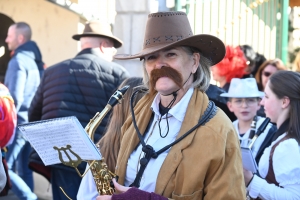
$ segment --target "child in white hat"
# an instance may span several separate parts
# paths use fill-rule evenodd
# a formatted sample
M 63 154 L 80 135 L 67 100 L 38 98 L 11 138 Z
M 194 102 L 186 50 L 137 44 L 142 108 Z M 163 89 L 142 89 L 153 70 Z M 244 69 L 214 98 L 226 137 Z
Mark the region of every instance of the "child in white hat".
M 252 152 L 257 164 L 262 154 L 264 149 L 270 145 L 273 134 L 276 132 L 276 127 L 270 123 L 267 126 L 263 132 L 258 136 L 253 145 L 250 145 L 253 137 L 262 123 L 264 122 L 265 118 L 255 115 L 260 108 L 260 103 L 261 99 L 264 95 L 264 93 L 259 91 L 256 82 L 254 78 L 238 79 L 240 78 L 233 78 L 230 84 L 228 93 L 224 93 L 219 96 L 229 97 L 227 104 L 230 111 L 234 113 L 237 118 L 233 123 L 239 138 L 241 147 L 247 147 L 251 146 Z

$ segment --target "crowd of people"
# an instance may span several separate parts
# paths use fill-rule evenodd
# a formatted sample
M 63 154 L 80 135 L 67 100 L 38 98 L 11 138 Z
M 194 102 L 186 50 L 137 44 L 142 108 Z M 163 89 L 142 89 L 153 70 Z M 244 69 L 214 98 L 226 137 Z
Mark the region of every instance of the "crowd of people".
M 0 190 L 4 189 L 4 196 L 10 188 L 19 199 L 34 200 L 38 198 L 34 192 L 34 183 L 31 169 L 43 175 L 51 182 L 53 199 L 124 200 L 154 199 L 158 200 L 175 199 L 267 199 L 271 200 L 300 199 L 300 127 L 298 114 L 300 110 L 300 73 L 287 70 L 280 59 L 267 60 L 263 55 L 257 53 L 248 45 L 233 46 L 224 44 L 218 37 L 205 34 L 193 35 L 187 16 L 184 12 L 154 12 L 148 16 L 142 50 L 133 54 L 118 54 L 116 49 L 122 46 L 123 42 L 113 35 L 108 24 L 97 21 L 86 22 L 83 33 L 73 35 L 72 39 L 80 41 L 81 50 L 76 56 L 46 68 L 37 44 L 31 40 L 31 28 L 26 22 L 18 22 L 9 27 L 6 42 L 13 53 L 5 76 L 4 89 L 0 88 L 1 146 L 4 165 L 0 165 Z M 116 174 L 118 178 L 112 180 L 115 192 L 111 195 L 100 195 L 93 176 L 90 171 L 81 179 L 74 168 L 61 164 L 48 166 L 38 165 L 28 166 L 33 150 L 16 125 L 42 120 L 68 116 L 76 116 L 84 128 L 97 112 L 102 111 L 112 94 L 125 85 L 130 86 L 122 103 L 114 107 L 111 113 L 104 118 L 96 131 L 94 141 L 97 145 L 110 171 Z M 113 58 L 121 60 L 140 59 L 144 73 L 143 78 L 131 77 L 125 68 L 113 62 Z M 258 168 L 254 171 L 249 171 L 240 148 L 249 149 Z M 90 166 L 83 161 L 77 168 L 82 175 Z M 220 87 L 211 84 L 211 73 L 214 80 L 218 82 Z M 7 112 L 9 103 L 11 112 Z

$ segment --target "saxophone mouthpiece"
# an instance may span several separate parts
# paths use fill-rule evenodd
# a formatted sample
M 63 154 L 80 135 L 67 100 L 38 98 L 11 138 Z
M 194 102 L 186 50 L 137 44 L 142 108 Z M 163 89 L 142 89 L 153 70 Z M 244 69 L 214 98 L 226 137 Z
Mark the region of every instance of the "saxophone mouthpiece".
M 112 106 L 113 108 L 117 103 L 121 103 L 121 99 L 122 100 L 124 95 L 128 89 L 129 87 L 129 85 L 127 85 L 123 87 L 115 92 L 110 98 L 108 102 L 108 104 Z
M 126 85 L 120 89 L 119 92 L 123 93 L 121 94 L 124 95 L 125 94 L 130 86 L 128 85 Z

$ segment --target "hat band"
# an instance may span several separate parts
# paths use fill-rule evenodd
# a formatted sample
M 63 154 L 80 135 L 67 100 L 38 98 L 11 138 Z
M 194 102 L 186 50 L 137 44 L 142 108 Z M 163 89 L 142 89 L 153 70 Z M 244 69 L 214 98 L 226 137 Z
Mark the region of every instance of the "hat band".
M 162 35 L 154 37 L 150 37 L 144 41 L 144 48 L 148 48 L 154 46 L 158 44 L 171 43 L 176 42 L 189 37 L 192 36 L 192 32 L 189 33 L 189 34 L 185 36 L 180 34 L 176 35 Z

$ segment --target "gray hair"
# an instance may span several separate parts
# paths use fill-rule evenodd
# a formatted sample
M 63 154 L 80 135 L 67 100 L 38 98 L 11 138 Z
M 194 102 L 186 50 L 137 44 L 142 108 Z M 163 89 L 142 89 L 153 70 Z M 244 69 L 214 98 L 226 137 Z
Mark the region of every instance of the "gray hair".
M 199 65 L 196 71 L 193 75 L 193 82 L 192 84 L 193 88 L 198 88 L 200 91 L 205 92 L 208 88 L 210 84 L 211 77 L 210 68 L 212 65 L 211 61 L 207 58 L 197 49 L 192 47 L 186 46 L 181 46 L 186 53 L 191 56 L 194 54 L 192 53 L 199 53 L 200 55 L 200 60 Z M 149 77 L 144 65 L 143 70 L 143 81 L 145 85 L 149 88 Z M 144 64 L 145 66 L 145 61 Z
M 20 34 L 24 36 L 25 41 L 27 41 L 31 40 L 32 34 L 31 27 L 25 22 L 18 22 L 14 24 L 13 24 L 16 28 L 18 34 Z

